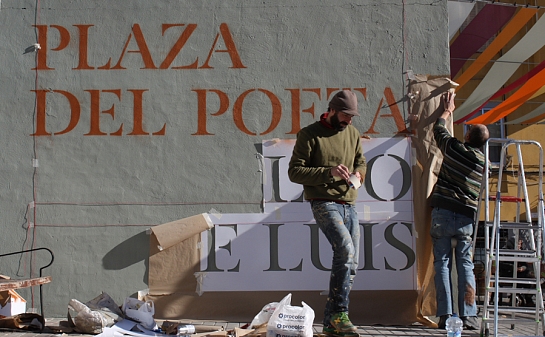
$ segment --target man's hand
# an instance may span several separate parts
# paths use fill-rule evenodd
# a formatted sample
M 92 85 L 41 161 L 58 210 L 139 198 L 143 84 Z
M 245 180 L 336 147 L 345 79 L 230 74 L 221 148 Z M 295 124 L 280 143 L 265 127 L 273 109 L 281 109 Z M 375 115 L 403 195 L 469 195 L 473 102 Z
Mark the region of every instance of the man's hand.
M 354 175 L 360 180 L 361 183 L 363 178 L 360 173 L 361 172 L 356 171 L 355 173 L 354 171 Z
M 336 176 L 341 178 L 345 180 L 348 180 L 351 172 L 349 170 L 345 165 L 341 164 L 331 168 L 330 171 L 331 176 Z
M 440 117 L 444 119 L 446 119 L 451 115 L 455 108 L 454 97 L 455 99 L 456 94 L 450 91 L 448 91 L 442 95 L 443 103 L 444 107 L 444 111 Z

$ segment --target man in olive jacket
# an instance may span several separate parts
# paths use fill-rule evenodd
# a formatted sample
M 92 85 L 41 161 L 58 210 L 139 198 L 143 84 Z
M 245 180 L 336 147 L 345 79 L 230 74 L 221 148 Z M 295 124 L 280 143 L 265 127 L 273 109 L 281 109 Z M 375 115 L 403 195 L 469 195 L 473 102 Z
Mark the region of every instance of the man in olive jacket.
M 312 211 L 317 224 L 330 242 L 333 250 L 333 258 L 328 297 L 324 314 L 323 332 L 330 335 L 341 336 L 357 336 L 356 329 L 348 317 L 349 295 L 357 269 L 358 263 L 360 232 L 358 217 L 355 205 L 358 193 L 357 189 L 363 181 L 366 170 L 366 161 L 363 154 L 359 132 L 351 123 L 353 116 L 359 116 L 356 95 L 348 90 L 342 90 L 331 99 L 327 113 L 323 114 L 318 121 L 299 131 L 289 165 L 288 174 L 291 181 L 303 185 L 305 199 L 310 201 Z

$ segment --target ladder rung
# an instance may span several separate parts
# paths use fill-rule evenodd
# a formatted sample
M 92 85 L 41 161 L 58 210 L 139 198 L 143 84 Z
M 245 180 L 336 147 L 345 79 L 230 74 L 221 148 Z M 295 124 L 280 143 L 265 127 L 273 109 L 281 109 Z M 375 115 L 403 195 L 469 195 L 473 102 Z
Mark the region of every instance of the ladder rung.
M 522 202 L 526 200 L 524 199 L 519 197 L 509 196 L 501 196 L 500 199 L 500 201 L 505 202 Z M 491 196 L 490 195 L 489 200 L 494 201 L 496 200 L 496 196 Z
M 499 252 L 499 256 L 534 256 L 536 255 L 536 251 L 532 249 L 509 249 L 501 248 L 497 251 Z M 493 250 L 491 250 L 492 254 L 496 253 L 494 248 Z
M 498 280 L 499 283 L 507 283 L 520 284 L 531 285 L 535 285 L 539 283 L 537 279 L 535 278 L 523 278 L 503 277 L 499 277 Z M 493 276 L 490 280 L 491 282 L 495 282 L 495 278 Z M 517 289 L 521 289 L 523 288 L 519 288 Z M 525 289 L 529 289 L 531 288 L 527 288 Z
M 498 317 L 498 320 L 499 324 L 504 324 L 508 323 L 521 324 L 521 325 L 525 324 L 536 324 L 541 322 L 536 322 L 535 318 L 533 316 L 531 317 L 519 317 L 515 318 L 507 317 Z M 493 316 L 488 318 L 483 318 L 483 322 L 487 324 L 494 324 L 494 320 Z
M 522 307 L 502 306 L 498 306 L 498 313 L 506 312 L 511 313 L 524 313 L 535 314 L 537 306 L 531 307 Z M 492 305 L 486 309 L 488 310 L 486 311 L 493 312 L 494 310 L 494 305 Z M 543 312 L 543 309 L 539 311 Z
M 526 257 L 514 256 L 508 257 L 502 256 L 502 258 L 498 261 L 503 262 L 525 262 L 532 263 L 541 261 L 540 258 L 536 257 Z M 494 256 L 492 256 L 491 259 L 494 259 Z
M 527 222 L 499 222 L 498 227 L 502 229 L 512 229 L 531 230 L 541 230 L 542 228 L 540 225 Z M 495 226 L 495 222 L 487 222 L 486 221 L 485 226 L 490 228 Z
M 542 260 L 538 257 L 519 257 L 515 256 L 509 257 L 502 256 L 501 259 L 498 260 L 501 262 L 525 262 L 532 263 L 539 262 Z M 492 255 L 492 259 L 494 258 Z
M 514 294 L 512 293 L 519 294 L 536 294 L 541 293 L 540 291 L 535 289 L 529 288 L 519 288 L 503 287 L 499 287 L 498 289 L 498 293 L 505 293 Z M 491 287 L 489 290 L 490 293 L 495 293 L 495 288 Z
M 528 256 L 535 256 L 536 250 L 534 249 L 506 249 L 502 248 L 500 249 L 499 250 L 499 255 L 509 255 Z
M 529 230 L 533 230 L 538 231 L 542 229 L 541 226 L 537 225 L 533 225 L 529 223 L 500 223 L 499 228 L 504 229 L 510 229 Z

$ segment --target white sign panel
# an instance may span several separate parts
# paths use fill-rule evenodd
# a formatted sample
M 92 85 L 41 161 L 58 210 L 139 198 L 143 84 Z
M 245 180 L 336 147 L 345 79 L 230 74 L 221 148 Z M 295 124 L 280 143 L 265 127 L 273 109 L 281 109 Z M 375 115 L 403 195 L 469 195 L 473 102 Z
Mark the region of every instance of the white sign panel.
M 273 140 L 263 142 L 263 179 L 264 213 L 256 214 L 236 214 L 210 215 L 215 225 L 213 229 L 202 234 L 201 291 L 271 291 L 326 290 L 328 286 L 332 254 L 330 245 L 315 223 L 308 203 L 302 197 L 302 186 L 289 181 L 287 174 L 288 165 L 295 140 Z M 411 150 L 409 138 L 379 138 L 375 139 L 361 139 L 368 166 L 365 184 L 360 188 L 356 205 L 361 228 L 359 267 L 353 290 L 416 290 L 416 267 L 411 180 Z

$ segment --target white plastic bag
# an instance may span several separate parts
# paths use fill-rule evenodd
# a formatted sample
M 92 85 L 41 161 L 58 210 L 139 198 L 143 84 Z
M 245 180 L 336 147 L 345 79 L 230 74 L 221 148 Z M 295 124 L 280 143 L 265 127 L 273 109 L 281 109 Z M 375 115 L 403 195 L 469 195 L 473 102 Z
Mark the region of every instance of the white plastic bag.
M 281 300 L 271 316 L 267 325 L 267 337 L 286 336 L 290 336 L 313 337 L 313 324 L 315 315 L 313 309 L 304 302 L 302 302 L 302 307 L 291 305 L 291 292 Z
M 127 318 L 135 321 L 140 323 L 144 328 L 150 330 L 154 330 L 158 328 L 156 323 L 153 317 L 154 313 L 154 303 L 149 300 L 144 302 L 135 298 L 127 297 L 124 302 L 122 306 L 122 310 Z
M 256 315 L 250 324 L 249 328 L 254 329 L 261 327 L 264 323 L 265 325 L 269 322 L 270 318 L 275 310 L 279 303 L 277 302 L 271 302 L 263 307 L 260 312 Z

